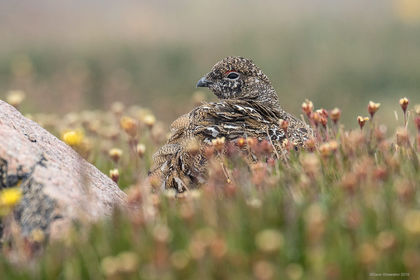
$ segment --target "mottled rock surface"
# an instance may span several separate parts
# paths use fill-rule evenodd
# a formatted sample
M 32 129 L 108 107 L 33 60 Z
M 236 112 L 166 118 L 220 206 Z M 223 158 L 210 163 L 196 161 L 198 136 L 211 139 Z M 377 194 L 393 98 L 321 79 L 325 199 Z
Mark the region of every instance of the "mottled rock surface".
M 34 122 L 22 116 L 15 108 L 0 100 L 0 190 L 19 185 L 23 191 L 23 197 L 10 217 L 5 217 L 0 225 L 0 240 L 5 240 L 13 234 L 11 228 L 18 228 L 21 235 L 26 238 L 35 230 L 41 230 L 50 238 L 59 238 L 73 221 L 94 221 L 101 217 L 111 214 L 113 207 L 125 205 L 126 195 L 115 183 L 91 164 L 86 161 L 71 148 Z

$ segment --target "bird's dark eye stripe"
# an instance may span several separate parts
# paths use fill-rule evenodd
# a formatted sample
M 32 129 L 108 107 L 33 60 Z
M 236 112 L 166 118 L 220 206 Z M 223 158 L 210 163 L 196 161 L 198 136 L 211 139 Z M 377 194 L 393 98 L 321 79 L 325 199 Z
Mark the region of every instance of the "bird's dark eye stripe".
M 235 72 L 232 72 L 228 74 L 227 77 L 227 78 L 231 79 L 235 79 L 239 77 L 239 74 Z

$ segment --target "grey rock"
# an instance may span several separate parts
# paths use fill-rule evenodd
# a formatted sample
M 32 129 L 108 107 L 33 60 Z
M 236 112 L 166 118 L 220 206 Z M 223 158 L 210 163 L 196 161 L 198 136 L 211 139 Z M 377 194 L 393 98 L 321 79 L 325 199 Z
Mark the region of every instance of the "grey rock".
M 42 230 L 49 239 L 59 239 L 74 221 L 87 222 L 95 221 L 111 214 L 114 207 L 126 207 L 126 194 L 109 178 L 81 157 L 78 153 L 34 122 L 22 116 L 15 108 L 0 100 L 0 190 L 19 185 L 23 191 L 23 197 L 10 216 L 0 220 L 0 240 L 6 240 L 11 237 L 16 230 L 11 229 L 17 226 L 22 237 L 29 237 L 33 230 Z

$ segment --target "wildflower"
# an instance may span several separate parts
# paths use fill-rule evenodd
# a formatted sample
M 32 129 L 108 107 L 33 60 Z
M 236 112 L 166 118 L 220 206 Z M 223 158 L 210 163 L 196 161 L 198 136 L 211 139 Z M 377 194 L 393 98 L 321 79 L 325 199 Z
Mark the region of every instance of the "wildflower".
M 259 143 L 260 145 L 261 151 L 264 153 L 269 154 L 273 151 L 273 147 L 271 143 L 267 140 L 265 139 Z
M 140 143 L 136 145 L 136 151 L 139 157 L 142 158 L 144 155 L 146 151 L 146 146 L 144 144 Z
M 267 177 L 267 166 L 265 163 L 261 162 L 257 162 L 257 163 L 252 165 L 251 167 L 252 173 L 252 179 L 251 177 L 252 182 L 256 185 L 261 185 Z
M 131 273 L 137 270 L 138 268 L 139 261 L 138 257 L 136 253 L 127 251 L 128 252 L 122 252 L 118 255 L 114 257 L 112 256 L 105 257 L 101 262 L 101 268 L 103 272 L 106 276 L 111 277 L 119 273 Z
M 338 145 L 337 141 L 333 140 L 332 141 L 325 143 L 322 144 L 319 148 L 320 154 L 324 157 L 326 157 L 330 155 L 338 149 Z
M 253 272 L 256 279 L 259 280 L 266 280 L 273 279 L 274 273 L 274 266 L 270 263 L 267 261 L 261 260 L 254 264 L 253 268 Z
M 323 117 L 328 118 L 329 116 L 328 111 L 322 108 L 315 111 L 318 113 Z
M 413 270 L 418 269 L 418 268 L 420 265 L 420 253 L 419 253 L 417 248 L 415 248 L 405 249 L 403 257 L 404 263 L 408 268 Z
M 380 103 L 376 103 L 372 101 L 369 101 L 368 107 L 368 111 L 371 116 L 372 119 L 374 115 L 377 111 L 378 111 L 381 104 Z
M 153 236 L 156 241 L 161 243 L 165 243 L 170 241 L 172 237 L 172 233 L 171 231 L 166 225 L 162 224 L 157 224 L 153 229 Z
M 395 236 L 392 232 L 388 231 L 384 231 L 380 232 L 376 239 L 376 243 L 377 247 L 383 250 L 389 249 L 393 247 L 394 246 L 396 242 L 396 238 Z
M 154 125 L 156 121 L 156 120 L 155 116 L 151 114 L 148 114 L 144 117 L 143 122 L 150 128 L 152 128 Z
M 113 148 L 109 150 L 108 154 L 111 159 L 116 163 L 118 162 L 121 157 L 123 152 L 122 151 L 121 149 L 117 148 Z
M 114 102 L 111 106 L 111 110 L 114 114 L 119 115 L 121 115 L 124 111 L 125 107 L 123 103 L 119 102 Z
M 344 189 L 349 191 L 352 192 L 353 192 L 356 187 L 358 183 L 358 179 L 356 175 L 352 173 L 347 173 L 342 177 L 341 184 Z
M 109 256 L 102 259 L 101 264 L 101 268 L 103 272 L 106 276 L 110 277 L 114 275 L 118 272 L 118 265 L 119 265 L 116 259 L 117 258 L 111 257 L 113 256 Z
M 321 121 L 322 117 L 318 112 L 312 112 L 310 115 L 310 119 L 314 122 L 315 126 L 318 126 Z
M 305 143 L 305 147 L 310 151 L 314 151 L 316 146 L 316 143 L 314 138 L 312 138 L 308 139 Z
M 199 199 L 201 196 L 201 191 L 196 189 L 192 189 L 194 190 L 190 190 L 189 193 L 190 197 L 193 199 Z
M 117 257 L 119 261 L 119 269 L 121 272 L 128 273 L 136 271 L 138 267 L 139 262 L 137 254 L 133 252 L 127 251 L 125 252 L 121 252 Z
M 271 229 L 266 229 L 256 234 L 255 241 L 257 248 L 264 252 L 268 253 L 275 252 L 282 248 L 282 247 L 284 243 L 284 238 L 281 232 L 277 230 Z
M 44 231 L 39 228 L 35 228 L 37 229 L 32 230 L 30 236 L 30 238 L 32 242 L 41 243 L 45 240 L 45 236 Z
M 414 235 L 420 235 L 420 210 L 416 210 L 409 210 L 405 215 L 403 220 L 403 224 L 406 231 Z
M 399 1 L 394 1 L 394 11 L 399 18 L 404 22 L 408 24 L 412 24 L 417 23 L 420 21 L 420 3 L 416 0 L 397 0 Z
M 10 208 L 16 205 L 21 200 L 22 196 L 22 191 L 20 187 L 12 187 L 14 188 L 9 188 L 5 189 L 0 192 L 0 206 L 4 206 Z
M 177 250 L 179 251 L 175 251 L 170 257 L 170 260 L 172 264 L 176 269 L 180 270 L 185 268 L 188 264 L 190 260 L 190 256 L 189 256 L 188 252 L 187 252 L 183 250 Z
M 377 252 L 375 248 L 372 244 L 367 243 L 363 243 L 358 249 L 358 254 L 360 262 L 366 265 L 370 265 L 374 263 L 378 257 Z
M 405 96 L 403 99 L 402 97 L 399 101 L 401 107 L 404 113 L 406 113 L 407 108 L 409 103 L 409 101 Z
M 204 152 L 207 159 L 208 157 L 208 159 L 212 157 L 214 155 L 215 151 L 215 150 L 214 146 L 210 145 L 211 146 L 206 146 L 204 150 Z
M 219 259 L 223 257 L 227 252 L 227 246 L 225 240 L 221 238 L 216 238 L 211 242 L 210 247 L 210 251 L 214 258 Z
M 335 125 L 338 122 L 341 116 L 341 110 L 338 108 L 334 108 L 330 113 L 331 119 L 334 123 Z
M 172 199 L 176 198 L 176 194 L 177 194 L 175 190 L 173 189 L 167 189 L 163 191 L 164 194 L 167 198 Z
M 126 116 L 125 116 L 121 118 L 120 123 L 120 124 L 123 129 L 129 136 L 134 137 L 137 135 L 137 127 L 138 129 L 137 123 L 133 118 Z
M 325 215 L 321 206 L 319 203 L 313 203 L 306 209 L 305 214 L 305 220 L 307 227 L 307 235 L 313 243 L 319 240 L 322 236 L 324 232 L 325 226 Z
M 285 120 L 280 119 L 279 121 L 279 125 L 284 131 L 286 134 L 289 124 L 289 122 Z
M 84 137 L 84 135 L 81 131 L 71 130 L 70 131 L 64 132 L 61 137 L 64 142 L 70 146 L 75 147 L 77 147 L 81 145 L 83 141 Z
M 25 98 L 25 94 L 23 91 L 17 90 L 12 90 L 8 92 L 6 99 L 7 103 L 8 103 L 16 108 L 22 103 Z
M 255 152 L 257 152 L 258 148 L 258 141 L 257 139 L 253 137 L 248 137 L 250 138 L 246 138 L 246 143 L 248 147 Z
M 379 125 L 379 127 L 376 127 L 374 131 L 375 138 L 380 142 L 384 140 L 386 136 L 387 128 L 385 125 Z
M 119 179 L 119 173 L 118 169 L 112 169 L 109 171 L 109 175 L 112 180 L 116 183 L 118 183 Z
M 223 150 L 225 142 L 225 137 L 220 137 L 222 138 L 217 138 L 212 140 L 212 144 L 214 148 L 218 151 L 219 151 Z
M 358 116 L 357 118 L 358 124 L 359 122 L 360 129 L 363 129 L 364 126 L 367 121 L 369 121 L 369 118 L 367 117 Z
M 262 203 L 260 199 L 253 197 L 255 198 L 251 198 L 246 201 L 247 205 L 253 208 L 257 209 L 261 207 L 262 205 Z
M 345 220 L 347 227 L 349 227 L 351 229 L 355 229 L 359 227 L 361 220 L 361 216 L 360 211 L 356 209 L 351 209 L 346 215 Z
M 205 252 L 205 245 L 201 240 L 194 238 L 193 238 L 188 247 L 188 250 L 192 258 L 196 260 L 200 259 L 204 256 Z
M 386 168 L 384 167 L 378 166 L 380 167 L 377 167 L 374 171 L 374 178 L 380 180 L 385 180 L 387 177 L 388 173 Z
M 241 137 L 237 139 L 237 144 L 239 148 L 243 148 L 246 144 L 246 140 L 243 138 Z
M 414 110 L 415 114 L 418 116 L 420 116 L 420 104 L 416 104 L 418 105 L 415 105 Z
M 309 154 L 307 154 L 302 157 L 302 167 L 304 171 L 310 178 L 314 178 L 319 174 L 320 168 L 320 163 L 318 158 L 315 154 L 311 153 Z
M 290 263 L 292 264 L 288 264 L 285 271 L 289 279 L 293 279 L 293 280 L 297 279 L 301 279 L 303 275 L 303 269 L 301 265 L 296 263 Z
M 302 103 L 302 109 L 306 114 L 309 117 L 313 110 L 313 103 L 307 99 L 306 98 L 305 102 Z
M 195 212 L 192 206 L 191 205 L 187 203 L 182 203 L 180 207 L 180 216 L 185 220 L 189 220 L 193 217 Z

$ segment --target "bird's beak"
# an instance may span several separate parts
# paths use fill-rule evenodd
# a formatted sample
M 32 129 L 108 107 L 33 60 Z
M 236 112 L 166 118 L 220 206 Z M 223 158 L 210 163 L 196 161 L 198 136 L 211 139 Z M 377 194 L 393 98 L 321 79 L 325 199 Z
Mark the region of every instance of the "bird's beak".
M 203 77 L 197 82 L 196 87 L 207 87 L 212 83 L 205 78 L 207 77 Z

